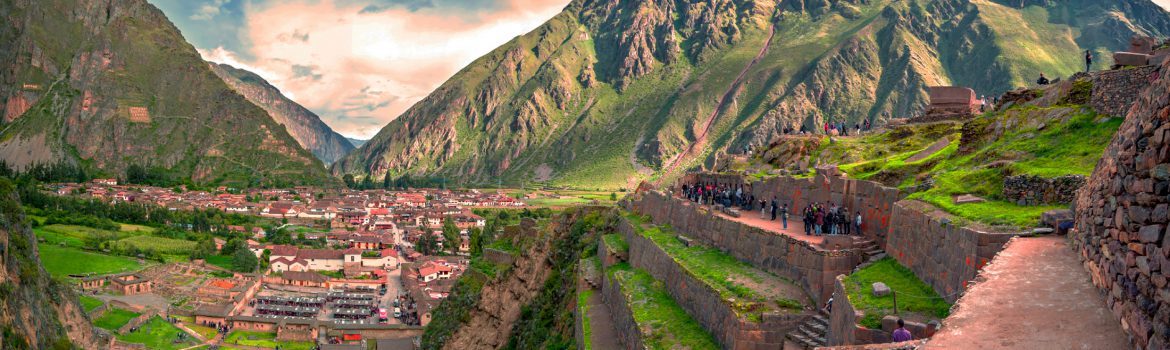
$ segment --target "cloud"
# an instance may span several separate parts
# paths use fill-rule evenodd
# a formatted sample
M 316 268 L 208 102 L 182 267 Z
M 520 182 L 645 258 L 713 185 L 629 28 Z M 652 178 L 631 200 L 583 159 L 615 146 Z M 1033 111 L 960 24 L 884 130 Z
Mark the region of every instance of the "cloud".
M 213 1 L 200 5 L 198 8 L 189 18 L 193 20 L 202 21 L 210 20 L 217 16 L 222 12 L 221 7 L 229 0 L 211 0 Z
M 1153 0 L 1155 3 L 1159 5 L 1165 9 L 1170 10 L 1170 0 Z
M 424 97 L 464 66 L 517 36 L 532 30 L 560 11 L 569 0 L 400 0 L 390 1 L 315 0 L 244 3 L 238 41 L 248 44 L 235 50 L 221 45 L 199 50 L 206 60 L 228 64 L 257 73 L 294 100 L 318 114 L 338 132 L 350 137 L 369 138 L 383 126 Z

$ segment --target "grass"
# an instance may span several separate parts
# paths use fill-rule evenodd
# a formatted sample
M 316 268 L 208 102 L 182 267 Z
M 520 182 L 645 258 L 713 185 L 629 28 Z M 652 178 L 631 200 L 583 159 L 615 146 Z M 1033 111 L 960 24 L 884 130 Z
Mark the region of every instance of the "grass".
M 70 275 L 104 274 L 140 270 L 143 266 L 135 259 L 119 256 L 108 255 L 89 252 L 74 248 L 46 244 L 39 247 L 41 261 L 45 268 L 54 277 L 64 277 Z
M 696 244 L 687 247 L 677 238 L 677 234 L 668 226 L 652 226 L 646 229 L 641 225 L 649 220 L 633 213 L 626 213 L 625 217 L 634 226 L 637 233 L 651 241 L 669 255 L 683 270 L 715 291 L 726 301 L 730 302 L 733 309 L 741 315 L 747 315 L 749 319 L 760 320 L 765 312 L 794 310 L 798 311 L 803 308 L 800 300 L 806 299 L 804 295 L 792 295 L 775 287 L 791 283 L 745 263 L 715 248 Z M 743 283 L 752 283 L 759 287 L 747 286 Z
M 623 252 L 629 252 L 629 245 L 623 237 L 619 234 L 607 234 L 602 236 L 602 238 L 607 246 L 618 251 Z
M 611 277 L 619 282 L 638 327 L 643 333 L 643 342 L 649 349 L 720 349 L 715 339 L 680 307 L 665 289 L 661 282 L 656 280 L 645 271 L 630 268 L 628 264 L 622 263 L 610 267 L 608 271 Z
M 183 349 L 196 345 L 195 338 L 157 316 L 155 316 L 139 327 L 137 331 L 118 337 L 119 340 L 130 343 L 144 344 L 148 349 L 170 350 Z M 184 340 L 176 343 L 180 334 L 183 334 Z
M 583 349 L 592 349 L 591 340 L 592 331 L 588 312 L 589 308 L 588 301 L 594 292 L 592 289 L 585 289 L 577 294 L 577 300 L 578 312 L 582 320 L 583 338 L 584 340 Z
M 90 312 L 104 304 L 104 302 L 98 299 L 91 296 L 83 295 L 80 298 L 80 303 L 84 311 Z
M 135 236 L 119 240 L 116 243 L 123 246 L 136 248 L 145 251 L 151 250 L 163 254 L 188 254 L 196 247 L 196 242 L 162 237 L 148 236 Z
M 93 321 L 93 325 L 97 327 L 113 331 L 117 330 L 128 323 L 130 321 L 140 315 L 140 313 L 122 309 L 112 308 L 104 312 L 101 317 Z
M 233 264 L 231 256 L 221 255 L 214 255 L 212 256 L 207 256 L 205 259 L 206 263 L 226 269 L 232 269 Z
M 80 248 L 84 246 L 84 240 L 88 237 L 99 235 L 105 235 L 116 239 L 120 239 L 129 236 L 124 232 L 110 231 L 82 226 L 55 224 L 36 228 L 34 231 L 38 238 L 43 238 L 46 242 L 55 244 L 64 243 L 68 246 Z
M 283 350 L 310 350 L 316 345 L 311 342 L 302 342 L 280 341 L 275 340 L 276 333 L 241 331 L 232 331 L 227 337 L 224 342 L 230 344 L 271 348 L 279 347 Z
M 880 319 L 887 315 L 894 315 L 893 310 L 894 297 L 890 295 L 879 297 L 874 296 L 872 292 L 872 283 L 877 282 L 885 283 L 890 289 L 898 294 L 898 312 L 897 316 L 917 321 L 926 321 L 922 317 L 942 319 L 949 315 L 951 304 L 942 299 L 930 286 L 920 280 L 908 269 L 892 258 L 886 257 L 865 268 L 845 277 L 844 286 L 849 299 L 855 309 L 862 311 L 865 315 L 858 323 L 863 326 L 873 329 L 881 329 Z
M 184 324 L 190 329 L 203 336 L 208 339 L 214 338 L 218 333 L 215 329 L 208 327 L 200 325 L 194 324 L 194 322 L 185 322 Z

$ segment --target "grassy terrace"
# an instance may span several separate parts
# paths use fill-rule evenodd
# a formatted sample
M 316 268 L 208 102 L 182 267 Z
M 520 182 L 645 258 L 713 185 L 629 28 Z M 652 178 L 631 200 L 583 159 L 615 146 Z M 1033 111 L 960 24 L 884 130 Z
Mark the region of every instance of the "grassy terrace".
M 155 316 L 138 328 L 138 330 L 118 337 L 119 340 L 130 343 L 144 344 L 148 349 L 171 350 L 184 349 L 198 344 L 195 338 L 160 318 L 161 317 Z M 184 337 L 179 341 L 181 333 Z
M 584 349 L 592 349 L 591 339 L 592 333 L 589 315 L 589 308 L 588 301 L 592 296 L 594 292 L 592 289 L 582 289 L 577 295 L 577 304 L 578 312 L 582 320 L 582 324 L 584 344 L 583 345 Z
M 90 312 L 102 305 L 104 305 L 102 301 L 96 298 L 89 296 L 83 295 L 79 298 L 82 309 L 86 312 Z
M 97 319 L 93 321 L 94 326 L 108 330 L 115 331 L 125 325 L 131 320 L 139 316 L 141 314 L 139 313 L 123 309 L 111 308 L 104 313 Z
M 93 253 L 74 248 L 46 244 L 39 246 L 41 260 L 46 270 L 51 276 L 63 278 L 72 274 L 103 274 L 138 270 L 143 266 L 134 259 L 126 257 Z
M 876 298 L 872 292 L 872 283 L 883 282 L 898 294 L 898 316 L 908 320 L 924 322 L 933 319 L 943 319 L 949 315 L 951 304 L 942 299 L 930 286 L 920 280 L 909 270 L 889 256 L 846 277 L 844 281 L 845 290 L 854 308 L 866 314 L 857 324 L 873 329 L 881 329 L 881 318 L 887 315 L 894 315 L 893 308 L 894 297 L 890 295 Z
M 268 348 L 274 348 L 278 347 L 283 350 L 309 350 L 314 348 L 315 344 L 311 342 L 302 342 L 280 341 L 275 340 L 276 333 L 241 331 L 232 331 L 223 343 L 230 344 Z
M 730 303 L 737 314 L 754 321 L 761 321 L 763 313 L 774 312 L 801 312 L 808 299 L 802 289 L 791 282 L 756 268 L 712 247 L 694 245 L 687 247 L 677 239 L 677 234 L 668 226 L 642 226 L 649 222 L 648 218 L 627 212 L 624 217 L 636 228 L 636 232 L 654 243 L 668 254 L 683 270 L 715 291 L 726 301 Z
M 626 298 L 635 320 L 643 334 L 642 338 L 644 345 L 651 349 L 690 349 L 695 350 L 720 348 L 713 337 L 695 321 L 678 305 L 664 288 L 663 284 L 644 271 L 632 268 L 627 264 L 621 263 L 607 268 L 607 273 L 621 284 L 623 294 Z
M 606 246 L 621 252 L 628 252 L 629 248 L 628 242 L 619 234 L 607 234 L 602 236 Z

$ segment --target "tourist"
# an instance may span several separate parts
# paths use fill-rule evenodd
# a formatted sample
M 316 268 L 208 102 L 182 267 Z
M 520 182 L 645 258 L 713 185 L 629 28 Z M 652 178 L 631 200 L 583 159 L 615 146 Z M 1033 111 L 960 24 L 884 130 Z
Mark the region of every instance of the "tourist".
M 760 205 L 760 219 L 766 219 L 766 215 L 767 203 L 765 199 L 761 199 L 759 203 Z
M 811 235 L 812 233 L 813 215 L 813 211 L 811 205 L 805 207 L 803 215 L 803 220 L 804 230 L 806 235 Z
M 825 220 L 825 211 L 821 208 L 816 211 L 814 218 L 814 231 L 817 236 L 821 236 L 823 227 Z
M 987 101 L 985 96 L 981 96 L 979 100 L 979 109 L 980 113 L 984 113 L 986 108 Z
M 1039 79 L 1037 80 L 1037 84 L 1040 85 L 1048 85 L 1050 81 L 1047 79 L 1043 73 L 1041 73 Z
M 770 204 L 771 204 L 770 212 L 771 216 L 771 221 L 775 221 L 777 217 L 778 209 L 778 202 L 776 198 L 777 197 L 773 197 Z
M 855 231 L 857 235 L 861 235 L 862 233 L 861 224 L 862 226 L 862 216 L 859 210 L 856 214 L 855 218 L 853 223 L 855 227 Z
M 906 328 L 905 330 L 904 320 L 898 318 L 897 323 L 897 328 L 893 332 L 893 342 L 903 342 L 913 340 L 912 335 Z
M 825 217 L 824 223 L 827 227 L 826 231 L 828 231 L 827 233 L 831 235 L 836 235 L 837 233 L 835 221 L 836 219 L 836 215 L 834 210 L 830 210 Z
M 1093 59 L 1093 56 L 1091 51 L 1086 49 L 1085 54 L 1085 61 L 1086 67 L 1085 71 L 1086 73 L 1091 71 L 1091 67 Z
M 849 235 L 851 226 L 850 221 L 848 215 L 848 208 L 842 208 L 839 214 L 839 219 L 838 221 L 841 226 L 840 229 L 844 235 Z
M 782 207 L 781 212 L 782 227 L 786 230 L 787 229 L 788 211 L 789 213 L 788 205 L 784 203 L 783 209 Z

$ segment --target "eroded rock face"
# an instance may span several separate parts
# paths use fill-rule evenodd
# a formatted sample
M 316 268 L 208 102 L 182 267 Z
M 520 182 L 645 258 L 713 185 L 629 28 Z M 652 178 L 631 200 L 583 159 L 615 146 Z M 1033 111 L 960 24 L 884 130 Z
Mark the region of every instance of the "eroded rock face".
M 5 248 L 0 250 L 0 326 L 5 332 L 0 338 L 0 347 L 7 349 L 48 349 L 70 344 L 85 349 L 97 349 L 101 348 L 88 318 L 82 310 L 72 289 L 52 279 L 40 263 L 36 239 L 21 208 L 13 184 L 0 178 L 0 244 Z
M 1072 236 L 1076 249 L 1081 255 L 1095 285 L 1106 293 L 1107 304 L 1139 348 L 1164 348 L 1170 344 L 1170 288 L 1166 288 L 1170 266 L 1170 246 L 1167 241 L 1166 225 L 1170 217 L 1170 123 L 1170 64 L 1163 65 L 1156 81 L 1140 95 L 1085 186 L 1078 192 L 1076 204 L 1076 231 Z

